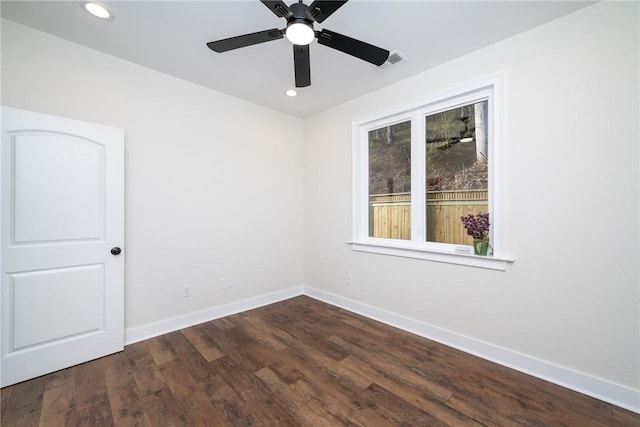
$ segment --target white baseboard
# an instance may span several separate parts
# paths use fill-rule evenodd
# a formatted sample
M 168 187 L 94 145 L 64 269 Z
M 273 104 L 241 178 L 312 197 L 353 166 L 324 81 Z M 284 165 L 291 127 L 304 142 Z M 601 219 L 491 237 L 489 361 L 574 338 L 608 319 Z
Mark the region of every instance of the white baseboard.
M 501 347 L 443 329 L 400 315 L 314 288 L 305 286 L 303 294 L 330 304 L 432 340 L 482 358 L 536 377 L 629 410 L 640 414 L 640 391 L 635 390 L 582 373 L 575 371 Z
M 298 296 L 302 295 L 303 287 L 294 287 L 224 305 L 211 308 L 171 318 L 165 320 L 142 326 L 125 330 L 125 345 L 127 345 L 198 324 L 256 308 Z

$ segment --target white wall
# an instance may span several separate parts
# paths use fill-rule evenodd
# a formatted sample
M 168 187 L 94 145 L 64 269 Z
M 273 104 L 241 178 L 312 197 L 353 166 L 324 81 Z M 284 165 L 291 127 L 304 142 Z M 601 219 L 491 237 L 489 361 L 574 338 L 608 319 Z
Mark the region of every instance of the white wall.
M 480 349 L 484 342 L 509 351 L 516 361 L 544 361 L 547 367 L 567 368 L 564 374 L 578 373 L 610 385 L 632 399 L 640 396 L 639 219 L 639 64 L 638 3 L 606 3 L 595 5 L 307 119 L 305 125 L 305 284 L 315 293 L 351 307 L 364 307 L 384 318 L 388 313 L 453 333 L 461 343 L 470 338 Z M 505 272 L 351 251 L 348 242 L 351 236 L 351 120 L 417 98 L 426 96 L 499 72 L 505 72 L 505 109 L 507 254 L 515 257 L 515 263 Z M 353 275 L 353 286 L 346 286 L 346 274 Z
M 126 328 L 130 329 L 293 287 L 299 288 L 302 282 L 303 144 L 303 125 L 302 120 L 248 103 L 7 21 L 2 20 L 2 105 L 120 127 L 125 130 L 126 174 Z M 236 279 L 236 287 L 224 291 L 218 290 L 218 279 L 230 276 Z M 184 283 L 191 285 L 192 298 L 181 298 Z

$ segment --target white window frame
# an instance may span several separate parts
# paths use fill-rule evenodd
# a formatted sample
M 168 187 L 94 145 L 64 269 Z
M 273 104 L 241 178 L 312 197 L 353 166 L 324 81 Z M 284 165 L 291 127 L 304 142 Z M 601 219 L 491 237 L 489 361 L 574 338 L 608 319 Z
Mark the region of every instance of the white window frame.
M 505 225 L 503 179 L 503 74 L 493 76 L 433 95 L 354 120 L 352 124 L 353 156 L 353 225 L 352 250 L 436 261 L 501 270 L 506 270 L 508 263 L 513 262 L 513 258 L 507 256 L 504 243 Z M 488 100 L 488 131 L 489 199 L 488 206 L 491 224 L 490 239 L 494 254 L 487 256 L 475 256 L 471 245 L 460 245 L 425 241 L 426 197 L 424 186 L 415 183 L 426 183 L 426 171 L 425 116 L 484 100 Z M 369 237 L 369 180 L 368 137 L 369 131 L 402 122 L 411 120 L 412 191 L 411 196 L 411 240 Z

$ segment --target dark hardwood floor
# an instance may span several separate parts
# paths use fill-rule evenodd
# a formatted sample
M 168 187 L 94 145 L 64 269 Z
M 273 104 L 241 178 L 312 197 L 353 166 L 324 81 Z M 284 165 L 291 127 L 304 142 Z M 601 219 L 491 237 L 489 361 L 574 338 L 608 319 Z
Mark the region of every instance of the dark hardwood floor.
M 209 322 L 127 346 L 123 352 L 2 389 L 2 426 L 345 426 L 640 426 L 639 415 L 518 372 L 306 297 L 298 297 L 283 302 Z

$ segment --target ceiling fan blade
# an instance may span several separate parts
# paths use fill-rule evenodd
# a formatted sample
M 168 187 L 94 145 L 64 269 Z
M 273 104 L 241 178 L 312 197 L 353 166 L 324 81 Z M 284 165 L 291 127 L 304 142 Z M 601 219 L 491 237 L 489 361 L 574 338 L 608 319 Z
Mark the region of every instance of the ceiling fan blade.
M 372 45 L 335 32 L 324 29 L 319 33 L 317 33 L 318 43 L 351 55 L 378 66 L 382 65 L 388 58 L 390 51 Z
M 295 77 L 296 87 L 305 87 L 311 85 L 310 72 L 310 64 L 309 45 L 293 45 L 294 57 L 294 61 Z
M 224 39 L 207 43 L 207 46 L 214 51 L 220 53 L 239 48 L 270 41 L 280 39 L 284 37 L 282 31 L 276 28 L 262 31 Z
M 345 4 L 349 0 L 335 1 L 316 0 L 310 4 L 307 10 L 307 16 L 314 21 L 320 23 L 326 19 L 332 14 L 339 8 Z
M 293 14 L 289 8 L 283 1 L 277 0 L 260 0 L 263 4 L 269 8 L 276 16 L 281 17 L 288 18 Z

